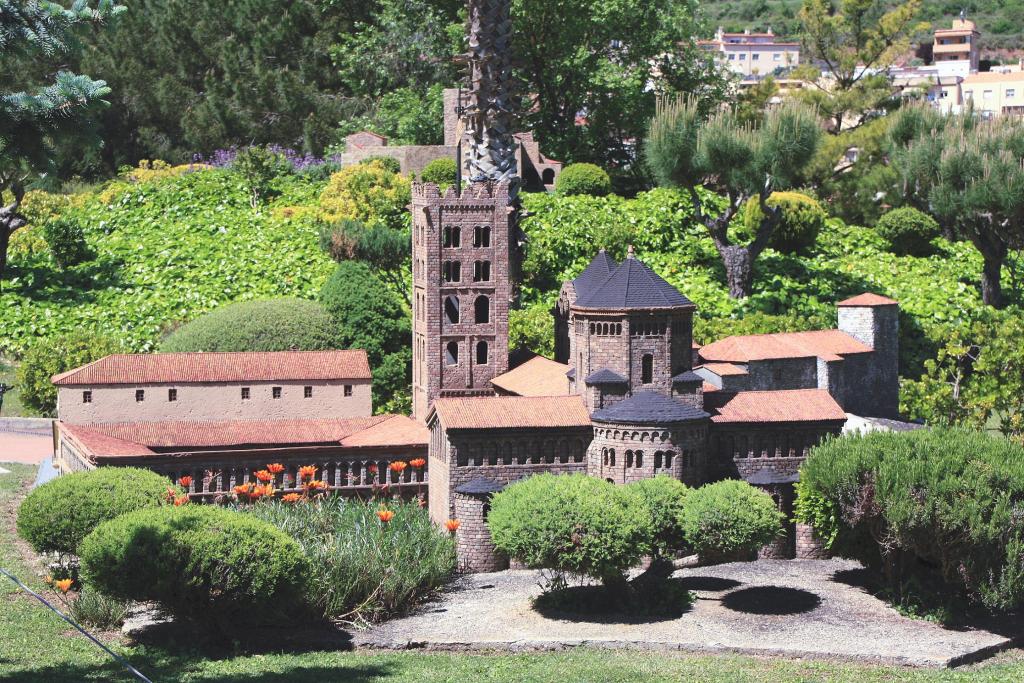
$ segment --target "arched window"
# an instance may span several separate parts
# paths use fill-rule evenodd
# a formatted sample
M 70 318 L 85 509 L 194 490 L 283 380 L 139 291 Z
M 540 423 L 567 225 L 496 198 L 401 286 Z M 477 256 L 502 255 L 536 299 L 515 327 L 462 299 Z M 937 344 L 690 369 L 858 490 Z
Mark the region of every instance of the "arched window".
M 488 362 L 488 346 L 486 341 L 479 341 L 476 346 L 476 365 L 486 365 Z
M 479 295 L 474 302 L 475 322 L 478 323 L 488 323 L 490 315 L 489 298 L 484 295 Z
M 444 298 L 444 314 L 448 323 L 452 324 L 456 324 L 460 322 L 459 300 L 457 296 L 451 295 Z
M 543 184 L 548 185 L 552 185 L 555 181 L 555 170 L 551 168 L 547 168 L 542 171 L 542 180 Z
M 602 459 L 603 465 L 607 466 L 609 464 L 608 455 L 608 450 L 609 449 L 606 448 L 602 449 Z
M 445 226 L 443 230 L 442 242 L 442 246 L 448 248 L 457 248 L 460 246 L 461 236 L 460 228 L 456 226 Z
M 665 468 L 672 468 L 673 451 L 667 451 L 664 456 L 664 464 Z
M 645 354 L 642 358 L 641 369 L 641 380 L 643 384 L 650 384 L 653 380 L 653 355 L 649 354 Z
M 625 454 L 626 456 L 626 467 L 629 468 L 633 467 L 634 462 L 634 458 L 633 451 L 627 450 Z
M 446 364 L 450 366 L 458 365 L 459 350 L 457 341 L 452 341 L 447 343 L 446 348 Z
M 635 466 L 640 469 L 643 465 L 643 451 L 635 451 Z
M 490 269 L 490 261 L 476 261 L 474 264 L 474 282 L 487 282 L 491 280 Z
M 461 263 L 457 261 L 444 261 L 442 267 L 443 280 L 446 282 L 459 282 L 461 279 Z
M 490 234 L 491 228 L 488 226 L 476 226 L 474 232 L 474 247 L 482 248 L 486 248 L 490 247 Z
M 656 451 L 654 455 L 654 469 L 661 469 L 663 462 L 663 453 L 660 451 Z
M 609 449 L 609 458 L 610 464 L 611 466 L 615 466 L 616 462 L 616 454 L 614 449 Z

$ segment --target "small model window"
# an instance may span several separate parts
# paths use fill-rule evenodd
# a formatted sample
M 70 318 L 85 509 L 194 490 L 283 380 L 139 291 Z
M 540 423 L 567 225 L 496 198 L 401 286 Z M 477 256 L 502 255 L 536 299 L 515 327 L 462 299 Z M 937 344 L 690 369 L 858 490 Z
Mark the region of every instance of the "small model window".
M 459 353 L 458 342 L 452 341 L 447 343 L 446 348 L 446 365 L 453 366 L 458 364 L 458 359 Z
M 461 279 L 461 263 L 457 261 L 445 261 L 442 265 L 442 277 L 445 282 L 459 282 Z
M 635 451 L 635 468 L 639 468 L 643 467 L 643 451 Z
M 242 387 L 241 390 L 241 398 L 242 400 L 246 400 L 250 399 L 250 388 L 248 387 Z
M 486 341 L 478 341 L 476 348 L 476 365 L 486 365 L 488 362 L 488 346 Z
M 141 389 L 137 389 L 135 393 L 135 398 L 136 402 L 140 402 L 144 401 L 145 397 L 145 391 Z
M 92 390 L 86 390 L 82 392 L 82 403 L 92 403 Z
M 272 399 L 280 399 L 282 395 L 282 387 L 272 387 Z
M 460 322 L 459 301 L 458 296 L 447 296 L 444 300 L 444 313 L 446 321 L 451 324 L 456 324 Z
M 491 280 L 490 269 L 491 265 L 489 261 L 476 261 L 474 264 L 474 282 L 487 282 Z
M 489 303 L 489 297 L 482 295 L 477 297 L 474 303 L 475 322 L 479 324 L 488 323 L 490 310 Z
M 304 398 L 312 398 L 313 394 L 313 387 L 311 386 L 304 386 Z
M 169 388 L 168 391 L 168 401 L 173 402 L 177 401 L 178 395 L 176 388 Z
M 650 384 L 653 380 L 653 355 L 649 354 L 645 354 L 642 358 L 641 367 L 641 382 L 644 384 Z
M 351 397 L 353 392 L 353 388 L 352 385 L 344 385 L 343 393 L 345 397 Z
M 446 248 L 456 248 L 460 247 L 461 237 L 461 231 L 459 227 L 455 226 L 445 226 L 443 230 L 442 239 L 442 246 Z
M 483 248 L 490 248 L 490 226 L 476 226 L 474 230 L 474 247 Z

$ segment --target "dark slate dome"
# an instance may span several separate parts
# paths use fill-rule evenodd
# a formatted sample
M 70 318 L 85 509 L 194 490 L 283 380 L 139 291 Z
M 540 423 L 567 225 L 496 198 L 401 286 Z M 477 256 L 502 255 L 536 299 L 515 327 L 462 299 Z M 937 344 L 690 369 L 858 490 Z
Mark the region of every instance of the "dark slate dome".
M 587 376 L 583 382 L 587 385 L 627 384 L 628 380 L 624 377 L 608 369 L 604 368 L 596 371 Z
M 696 307 L 693 303 L 646 265 L 634 257 L 631 251 L 627 259 L 617 266 L 603 282 L 588 291 L 581 291 L 577 288 L 578 297 L 575 306 L 579 308 L 602 309 L 656 309 L 690 307 Z
M 618 265 L 612 257 L 602 248 L 580 275 L 573 280 L 573 284 L 577 297 L 587 294 L 607 279 L 611 272 L 616 269 Z
M 711 417 L 708 413 L 653 391 L 642 391 L 609 407 L 595 411 L 591 417 L 596 422 L 630 424 L 660 424 L 702 420 Z

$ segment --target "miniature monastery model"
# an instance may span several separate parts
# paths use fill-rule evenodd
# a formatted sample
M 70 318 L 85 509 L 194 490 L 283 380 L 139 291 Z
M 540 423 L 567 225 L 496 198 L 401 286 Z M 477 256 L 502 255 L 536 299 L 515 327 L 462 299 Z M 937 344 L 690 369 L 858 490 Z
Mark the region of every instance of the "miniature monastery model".
M 470 0 L 467 106 L 462 109 L 468 141 L 463 147 L 469 183 L 442 191 L 434 184 L 414 184 L 412 193 L 413 343 L 413 417 L 371 414 L 371 374 L 364 351 L 114 355 L 53 378 L 59 393 L 57 462 L 62 471 L 128 463 L 177 476 L 190 473 L 195 498 L 218 498 L 268 462 L 282 462 L 293 479 L 297 467 L 313 463 L 333 489 L 347 494 L 387 481 L 398 493 L 428 493 L 430 517 L 439 524 L 458 517 L 457 548 L 462 569 L 488 572 L 508 565 L 491 544 L 485 520 L 491 495 L 513 481 L 541 472 L 581 472 L 619 484 L 664 474 L 694 485 L 732 476 L 769 490 L 784 511 L 790 512 L 799 467 L 811 447 L 842 430 L 848 414 L 896 418 L 898 304 L 875 294 L 862 294 L 838 303 L 838 330 L 729 337 L 697 349 L 692 342 L 693 303 L 630 252 L 620 263 L 601 250 L 579 276 L 563 285 L 555 309 L 556 357 L 509 362 L 509 318 L 523 239 L 518 226 L 518 181 L 510 88 L 508 1 Z M 762 554 L 779 558 L 816 553 L 811 533 L 792 529 Z M 427 466 L 389 472 L 389 462 L 427 457 Z

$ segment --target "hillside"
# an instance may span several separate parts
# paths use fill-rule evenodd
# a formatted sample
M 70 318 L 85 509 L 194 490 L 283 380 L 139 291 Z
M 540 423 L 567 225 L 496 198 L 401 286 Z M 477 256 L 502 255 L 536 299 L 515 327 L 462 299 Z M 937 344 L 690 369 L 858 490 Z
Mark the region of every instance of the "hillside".
M 933 3 L 924 3 L 919 20 L 931 22 L 935 27 L 945 26 L 966 7 L 968 17 L 976 22 L 982 35 L 983 55 L 988 57 L 990 52 L 995 52 L 1006 58 L 1006 51 L 1024 50 L 1024 0 L 977 0 L 967 3 L 951 0 L 943 0 Z M 718 26 L 722 26 L 728 31 L 763 30 L 769 27 L 782 38 L 799 39 L 800 25 L 796 17 L 802 4 L 801 0 L 722 0 L 718 2 L 704 3 L 702 9 L 711 33 Z

